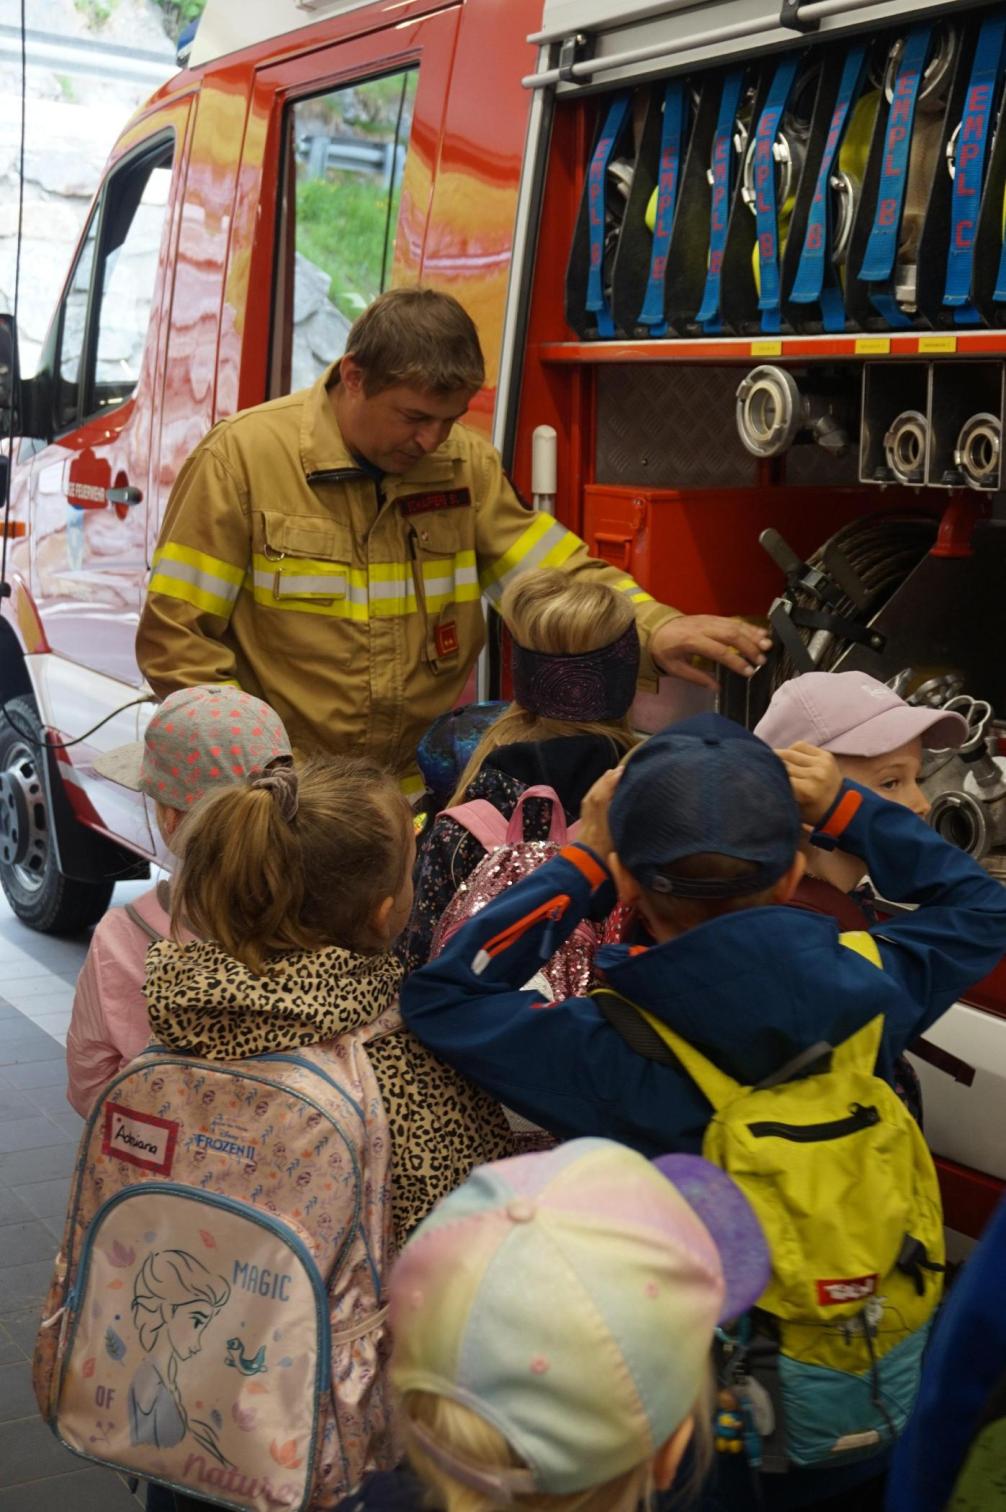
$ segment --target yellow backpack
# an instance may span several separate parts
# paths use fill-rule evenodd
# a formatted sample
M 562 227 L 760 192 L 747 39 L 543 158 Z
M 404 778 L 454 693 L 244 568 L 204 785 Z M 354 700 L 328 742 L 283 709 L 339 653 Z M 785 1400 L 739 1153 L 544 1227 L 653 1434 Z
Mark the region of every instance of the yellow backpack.
M 928 1327 L 941 1293 L 944 1252 L 941 1201 L 933 1162 L 918 1125 L 889 1085 L 874 1073 L 884 1031 L 880 1014 L 838 1047 L 817 1044 L 756 1087 L 745 1087 L 728 1076 L 652 1014 L 607 989 L 594 993 L 603 1014 L 637 1051 L 660 1061 L 669 1058 L 643 1046 L 626 1009 L 646 1024 L 713 1106 L 701 1153 L 735 1179 L 755 1209 L 772 1250 L 772 1277 L 754 1312 L 724 1336 L 724 1385 L 733 1391 L 745 1420 L 744 1440 L 750 1456 L 766 1470 L 840 1463 L 878 1453 L 901 1432 L 914 1403 Z M 840 935 L 841 942 L 883 969 L 876 943 L 866 931 Z

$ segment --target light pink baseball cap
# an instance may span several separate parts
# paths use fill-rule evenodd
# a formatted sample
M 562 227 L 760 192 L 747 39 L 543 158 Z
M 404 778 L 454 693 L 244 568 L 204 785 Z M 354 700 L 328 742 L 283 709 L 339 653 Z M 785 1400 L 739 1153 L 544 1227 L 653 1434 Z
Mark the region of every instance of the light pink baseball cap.
M 151 718 L 143 740 L 118 747 L 99 756 L 94 762 L 94 771 L 129 789 L 142 792 L 165 806 L 186 812 L 211 789 L 259 777 L 275 760 L 292 758 L 289 738 L 280 717 L 263 701 L 231 685 L 204 685 L 178 690 L 167 697 Z
M 967 737 L 969 727 L 963 716 L 954 712 L 910 705 L 884 684 L 866 674 L 852 671 L 835 673 L 810 671 L 781 685 L 753 733 L 777 750 L 804 741 L 838 755 L 872 757 L 886 754 L 918 738 L 927 749 L 959 748 Z

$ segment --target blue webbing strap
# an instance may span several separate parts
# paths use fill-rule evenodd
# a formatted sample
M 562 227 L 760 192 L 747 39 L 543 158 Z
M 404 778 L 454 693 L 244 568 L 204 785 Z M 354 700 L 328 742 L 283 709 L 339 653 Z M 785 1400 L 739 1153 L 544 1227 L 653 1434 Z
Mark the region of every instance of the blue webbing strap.
M 761 329 L 772 334 L 781 330 L 778 224 L 774 146 L 779 126 L 795 77 L 799 59 L 795 53 L 783 57 L 777 66 L 768 97 L 757 126 L 754 162 L 754 182 L 760 280 L 758 307 L 762 314 Z
M 855 43 L 850 47 L 845 60 L 811 206 L 800 260 L 790 297 L 793 303 L 820 304 L 824 329 L 829 332 L 841 332 L 845 326 L 844 298 L 831 254 L 830 218 L 830 181 L 854 101 L 858 94 L 864 70 L 866 43 Z
M 596 315 L 598 334 L 603 337 L 615 336 L 615 326 L 604 296 L 603 277 L 603 261 L 605 234 L 605 191 L 607 167 L 628 111 L 630 96 L 628 91 L 623 91 L 614 98 L 611 104 L 589 168 L 588 183 L 588 214 L 590 259 L 585 310 Z
M 682 83 L 676 80 L 668 82 L 664 93 L 657 199 L 648 281 L 639 319 L 640 324 L 649 327 L 650 337 L 662 337 L 668 332 L 665 317 L 665 278 L 668 253 L 679 185 L 685 97 Z
M 732 141 L 743 82 L 743 70 L 738 69 L 727 74 L 723 80 L 718 118 L 713 141 L 709 252 L 708 270 L 701 306 L 695 318 L 707 333 L 718 334 L 721 329 L 719 313 L 723 255 L 726 241 L 731 200 L 731 172 L 733 153 Z
M 943 304 L 954 309 L 956 325 L 973 325 L 981 323 L 981 318 L 970 297 L 974 258 L 974 245 L 997 84 L 1006 48 L 1006 15 L 1000 11 L 983 20 L 977 43 L 958 136 L 951 216 L 951 233 Z
M 894 270 L 899 240 L 916 103 L 929 49 L 932 30 L 931 25 L 919 24 L 909 29 L 894 85 L 886 126 L 881 177 L 874 220 L 859 276 L 863 282 L 887 284 Z M 874 308 L 894 327 L 910 327 L 912 322 L 899 307 L 891 290 L 884 288 L 869 291 Z

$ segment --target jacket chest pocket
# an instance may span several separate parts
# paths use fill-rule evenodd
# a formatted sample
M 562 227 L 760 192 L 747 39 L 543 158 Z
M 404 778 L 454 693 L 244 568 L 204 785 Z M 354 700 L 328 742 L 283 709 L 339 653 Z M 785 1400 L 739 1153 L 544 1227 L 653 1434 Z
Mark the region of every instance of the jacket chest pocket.
M 264 607 L 343 618 L 366 617 L 366 594 L 354 594 L 351 531 L 329 519 L 261 512 L 254 516 L 254 601 Z
M 406 522 L 406 537 L 417 607 L 424 621 L 424 660 L 434 674 L 449 672 L 471 659 L 484 641 L 484 631 L 471 510 L 445 514 L 415 515 Z

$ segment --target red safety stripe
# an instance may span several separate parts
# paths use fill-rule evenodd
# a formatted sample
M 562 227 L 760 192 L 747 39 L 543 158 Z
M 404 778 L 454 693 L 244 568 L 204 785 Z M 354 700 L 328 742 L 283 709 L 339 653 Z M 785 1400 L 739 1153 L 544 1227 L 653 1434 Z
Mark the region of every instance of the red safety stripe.
M 843 796 L 826 823 L 819 832 L 831 838 L 837 839 L 843 834 L 862 803 L 862 795 L 857 791 L 850 789 Z

